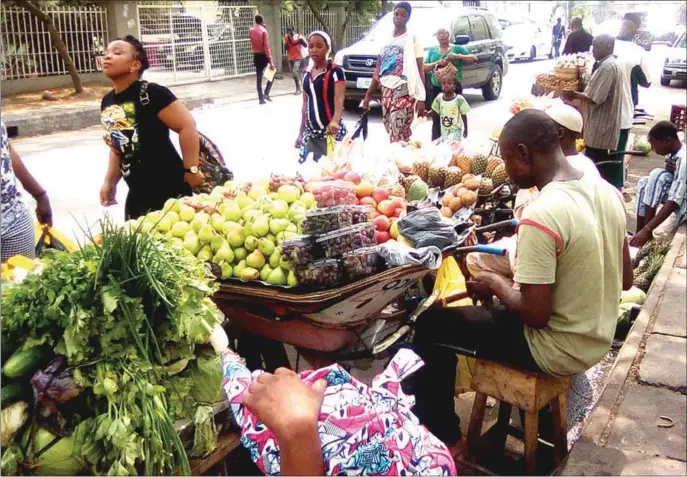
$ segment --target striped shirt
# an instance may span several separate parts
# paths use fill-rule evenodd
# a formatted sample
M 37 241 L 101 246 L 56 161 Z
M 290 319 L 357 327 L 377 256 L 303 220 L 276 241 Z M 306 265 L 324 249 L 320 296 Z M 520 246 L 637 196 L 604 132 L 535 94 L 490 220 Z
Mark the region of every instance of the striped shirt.
M 593 74 L 584 95 L 590 99 L 588 116 L 584 132 L 584 141 L 587 146 L 598 149 L 607 150 L 616 150 L 619 141 L 623 98 L 620 69 L 615 58 L 610 56 L 600 62 L 599 66 Z
M 303 89 L 307 99 L 307 114 L 306 118 L 307 124 L 312 131 L 324 131 L 334 115 L 335 103 L 335 83 L 345 82 L 345 75 L 343 70 L 337 65 L 330 63 L 325 71 L 321 72 L 313 79 L 311 71 L 307 72 L 303 80 Z
M 685 220 L 687 213 L 687 161 L 686 146 L 683 144 L 681 149 L 676 153 L 671 155 L 676 161 L 675 175 L 668 194 L 667 200 L 677 204 L 677 208 L 676 212 L 678 224 L 682 224 Z

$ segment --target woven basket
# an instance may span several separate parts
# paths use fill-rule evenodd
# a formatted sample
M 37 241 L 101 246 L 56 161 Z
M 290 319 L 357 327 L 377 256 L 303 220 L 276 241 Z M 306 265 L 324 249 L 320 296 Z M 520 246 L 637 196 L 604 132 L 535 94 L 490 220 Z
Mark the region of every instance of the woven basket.
M 577 79 L 578 75 L 578 70 L 575 68 L 563 68 L 555 67 L 554 70 L 555 76 L 560 79 L 571 80 Z

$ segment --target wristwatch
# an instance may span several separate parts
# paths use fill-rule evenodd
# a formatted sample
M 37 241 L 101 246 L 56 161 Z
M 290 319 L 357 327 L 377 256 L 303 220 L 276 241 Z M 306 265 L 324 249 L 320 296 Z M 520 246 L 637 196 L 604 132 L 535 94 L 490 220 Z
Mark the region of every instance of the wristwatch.
M 183 169 L 185 173 L 196 174 L 197 174 L 199 170 L 198 166 L 192 166 L 189 168 L 185 168 Z

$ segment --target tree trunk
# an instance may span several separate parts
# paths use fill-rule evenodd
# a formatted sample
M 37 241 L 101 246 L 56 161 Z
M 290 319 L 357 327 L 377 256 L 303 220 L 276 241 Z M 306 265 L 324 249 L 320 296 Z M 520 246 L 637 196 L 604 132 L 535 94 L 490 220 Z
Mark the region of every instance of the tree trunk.
M 313 4 L 312 0 L 306 0 L 306 3 L 310 9 L 313 14 L 315 18 L 322 26 L 324 31 L 331 36 L 329 27 L 326 22 L 324 18 L 320 13 L 319 9 Z
M 28 0 L 14 0 L 18 6 L 22 7 L 47 26 L 50 37 L 61 58 L 64 62 L 73 82 L 75 92 L 79 94 L 83 93 L 83 88 L 80 77 L 77 71 L 73 61 L 69 54 L 66 46 L 64 42 L 56 28 L 54 23 L 51 17 L 43 12 L 36 6 Z
M 334 52 L 342 48 L 344 41 L 347 27 L 354 13 L 354 8 L 346 8 L 346 15 L 343 23 L 336 33 L 336 37 L 334 40 L 334 44 L 332 47 L 332 51 Z

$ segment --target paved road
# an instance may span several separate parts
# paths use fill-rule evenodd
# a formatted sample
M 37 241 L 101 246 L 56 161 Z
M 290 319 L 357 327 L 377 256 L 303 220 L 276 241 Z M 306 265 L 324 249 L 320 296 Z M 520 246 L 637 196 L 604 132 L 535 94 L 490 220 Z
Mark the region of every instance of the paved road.
M 98 194 L 106 168 L 107 151 L 99 128 L 90 128 L 85 130 L 17 140 L 14 145 L 32 172 L 49 192 L 57 228 L 82 238 L 81 227 L 92 224 L 106 211 L 98 203 Z M 199 129 L 215 141 L 229 162 L 238 179 L 245 180 L 266 175 L 271 171 L 293 172 L 296 168 L 296 152 L 293 146 L 298 130 L 301 100 L 293 95 L 275 98 L 275 102 L 261 107 L 255 102 L 245 102 L 193 110 Z M 504 90 L 498 101 L 484 101 L 479 90 L 466 90 L 464 94 L 473 109 L 469 115 L 470 133 L 467 144 L 488 149 L 491 132 L 510 118 L 509 107 L 513 99 L 527 96 L 536 73 L 552 70 L 552 60 L 540 60 L 535 62 L 512 64 L 504 82 Z M 655 79 L 653 88 L 641 91 L 641 101 L 649 112 L 667 115 L 672 104 L 684 103 L 684 89 L 676 87 L 664 88 Z M 380 119 L 381 112 L 377 107 L 372 114 L 369 142 L 379 144 L 388 140 Z M 119 221 L 123 218 L 123 204 L 127 188 L 122 181 L 117 196 L 120 204 L 108 209 L 110 215 Z M 430 135 L 429 124 L 420 124 L 414 133 L 418 139 L 429 140 Z M 654 70 L 658 75 L 663 56 L 660 48 L 655 48 L 652 56 L 655 64 Z M 356 115 L 347 113 L 344 119 L 352 128 L 357 119 Z

